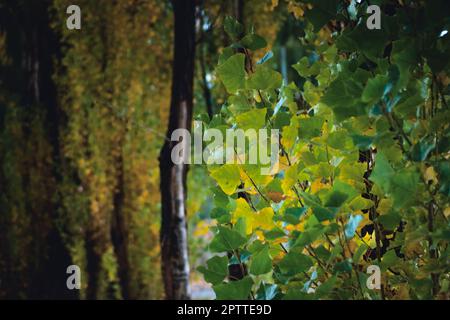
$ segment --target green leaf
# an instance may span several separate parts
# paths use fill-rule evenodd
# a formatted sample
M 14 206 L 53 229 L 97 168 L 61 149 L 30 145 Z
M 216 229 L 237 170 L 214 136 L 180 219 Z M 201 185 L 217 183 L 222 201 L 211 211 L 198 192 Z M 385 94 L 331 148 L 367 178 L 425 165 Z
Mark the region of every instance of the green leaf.
M 338 150 L 343 149 L 349 149 L 353 145 L 351 140 L 349 137 L 348 133 L 344 130 L 339 130 L 341 131 L 336 131 L 329 134 L 327 141 L 328 145 L 333 148 Z
M 240 89 L 244 88 L 245 84 L 245 54 L 239 53 L 234 55 L 229 58 L 222 64 L 217 67 L 217 72 L 218 76 L 223 83 L 226 89 L 230 94 L 234 94 L 236 92 Z
M 320 70 L 320 66 L 316 63 L 311 66 L 310 66 L 308 57 L 304 57 L 300 59 L 298 63 L 294 64 L 292 67 L 298 72 L 300 76 L 305 77 L 305 78 L 310 76 L 319 74 Z
M 266 40 L 262 37 L 258 35 L 254 34 L 248 34 L 240 41 L 241 45 L 253 51 L 264 48 L 268 45 L 267 44 Z
M 375 166 L 370 176 L 370 180 L 374 182 L 384 190 L 382 191 L 389 192 L 391 185 L 391 180 L 395 172 L 389 163 L 386 157 L 383 153 L 379 152 L 376 156 L 375 161 Z
M 214 205 L 217 207 L 226 208 L 229 204 L 229 198 L 223 191 L 220 187 L 216 186 L 211 188 L 210 189 L 214 198 Z
M 352 266 L 351 261 L 347 260 L 335 264 L 334 269 L 335 273 L 339 274 L 340 273 L 350 273 L 352 270 Z
M 216 181 L 221 188 L 225 194 L 230 195 L 234 193 L 241 182 L 239 169 L 237 165 L 225 164 L 216 169 L 211 173 L 211 177 L 216 180 Z
M 300 219 L 306 212 L 308 208 L 306 207 L 297 207 L 295 208 L 290 208 L 286 209 L 283 216 L 282 215 L 282 220 L 294 225 L 298 224 L 300 220 Z
M 273 300 L 279 292 L 278 286 L 274 284 L 270 284 L 262 283 L 259 288 L 258 290 L 256 299 L 259 300 Z
M 227 61 L 230 57 L 234 55 L 234 49 L 230 47 L 227 47 L 223 49 L 219 57 L 218 61 L 218 65 L 220 65 Z
M 326 230 L 322 224 L 317 224 L 311 227 L 310 227 L 302 233 L 300 235 L 295 242 L 293 246 L 294 247 L 299 247 L 301 248 L 306 246 L 310 244 L 316 240 L 322 235 L 323 235 Z
M 332 109 L 338 121 L 344 120 L 352 116 L 361 115 L 365 113 L 365 111 L 360 102 L 360 96 L 363 89 L 361 84 L 353 79 L 353 74 L 345 73 L 341 73 L 336 80 L 333 81 L 328 88 L 322 98 L 321 101 Z
M 369 79 L 366 85 L 362 94 L 362 101 L 368 103 L 373 103 L 371 104 L 378 102 L 383 96 L 388 80 L 387 76 L 381 75 L 376 75 L 376 77 L 374 78 Z
M 332 220 L 336 215 L 338 211 L 338 208 L 330 207 L 327 208 L 319 206 L 315 206 L 317 207 L 313 207 L 313 212 L 316 217 L 320 222 L 328 220 Z
M 349 201 L 355 198 L 359 194 L 357 190 L 351 185 L 340 180 L 335 180 L 332 188 L 326 194 L 324 201 L 326 207 L 333 207 L 337 208 L 342 206 L 345 201 Z
M 250 75 L 250 77 L 247 82 L 247 89 L 262 90 L 275 89 L 280 87 L 282 83 L 282 77 L 280 73 L 264 65 L 259 65 L 254 73 Z
M 226 278 L 228 274 L 228 260 L 227 256 L 219 257 L 221 256 L 214 256 L 206 262 L 207 268 L 201 265 L 198 269 L 199 272 L 203 273 L 205 281 L 213 284 L 217 284 L 222 282 Z
M 248 111 L 252 109 L 252 105 L 244 94 L 238 94 L 236 95 L 230 96 L 228 100 L 230 104 L 229 109 L 234 115 L 237 115 Z
M 244 26 L 240 23 L 235 19 L 233 17 L 227 16 L 224 21 L 224 29 L 227 34 L 234 40 L 238 40 L 244 31 Z
M 216 295 L 216 299 L 221 300 L 245 300 L 249 299 L 250 294 L 253 283 L 253 281 L 248 275 L 242 279 L 237 281 L 231 281 L 227 283 L 220 284 L 213 286 L 213 291 L 214 289 Z
M 231 215 L 230 214 L 226 209 L 220 207 L 216 207 L 212 209 L 210 215 L 212 219 L 216 219 L 218 223 L 222 224 L 227 223 L 229 223 L 231 219 Z
M 394 208 L 401 208 L 408 204 L 418 200 L 416 197 L 418 190 L 417 186 L 419 185 L 420 179 L 419 174 L 414 167 L 404 168 L 396 172 L 391 182 L 391 194 L 394 201 Z
M 347 200 L 348 196 L 349 195 L 345 193 L 337 190 L 331 190 L 327 197 L 327 201 L 325 204 L 326 207 L 339 207 Z
M 271 230 L 267 231 L 264 232 L 264 237 L 268 240 L 273 240 L 286 236 L 286 234 L 283 230 L 283 229 L 276 227 Z
M 343 38 L 346 38 L 338 42 L 338 48 L 345 51 L 360 51 L 371 60 L 374 61 L 377 59 L 382 57 L 386 44 L 389 39 L 388 31 L 387 33 L 383 28 L 387 25 L 382 23 L 382 29 L 380 30 L 367 30 L 365 22 L 357 24 L 359 25 L 355 28 L 351 29 L 343 34 Z M 382 15 L 382 21 L 386 21 L 386 17 Z
M 319 299 L 324 296 L 328 295 L 332 290 L 334 287 L 336 283 L 338 278 L 336 276 L 332 276 L 326 281 L 317 288 L 315 294 L 316 298 Z
M 313 8 L 305 13 L 305 16 L 308 21 L 312 23 L 316 32 L 318 31 L 326 24 L 331 20 L 335 18 L 337 11 L 339 0 L 316 0 L 314 1 L 305 1 L 313 4 Z
M 237 249 L 246 243 L 246 238 L 242 236 L 239 232 L 225 227 L 219 226 L 218 229 L 219 231 L 212 241 L 210 245 L 210 250 L 213 252 L 221 252 L 232 251 Z
M 358 264 L 360 260 L 366 251 L 367 251 L 368 247 L 366 244 L 362 243 L 358 248 L 354 254 L 353 257 L 353 262 L 356 264 Z
M 267 273 L 271 271 L 272 269 L 272 260 L 269 254 L 269 248 L 270 247 L 266 246 L 264 248 L 255 254 L 254 254 L 252 258 L 252 262 L 250 266 L 250 273 L 254 275 L 259 275 Z
M 392 250 L 392 249 L 388 251 L 383 255 L 381 265 L 382 270 L 385 271 L 389 268 L 393 266 L 397 263 L 399 259 L 396 254 L 395 250 Z
M 265 127 L 267 109 L 263 108 L 265 109 L 254 109 L 236 116 L 236 122 L 239 128 L 246 130 L 249 129 L 253 129 L 257 130 L 262 128 Z
M 278 265 L 281 271 L 286 274 L 290 275 L 294 275 L 306 271 L 313 265 L 312 261 L 310 257 L 300 253 L 294 252 L 288 252 L 283 258 Z
M 349 205 L 352 210 L 355 211 L 362 210 L 366 210 L 370 208 L 374 205 L 373 201 L 370 200 L 362 197 L 361 195 L 360 195 L 351 201 Z
M 298 134 L 301 139 L 310 139 L 321 135 L 323 123 L 324 123 L 324 119 L 321 117 L 316 116 L 312 117 L 306 118 L 299 120 L 299 127 Z
M 367 136 L 361 135 L 351 135 L 353 142 L 355 146 L 362 150 L 368 150 L 371 146 L 374 140 L 374 137 Z
M 391 213 L 384 214 L 379 216 L 377 219 L 383 226 L 386 230 L 395 230 L 395 229 L 399 224 L 401 220 L 401 218 L 397 212 L 389 212 Z
M 434 139 L 423 139 L 416 143 L 413 147 L 411 153 L 411 160 L 419 162 L 421 161 L 425 161 L 430 153 L 432 151 L 436 148 L 435 147 Z

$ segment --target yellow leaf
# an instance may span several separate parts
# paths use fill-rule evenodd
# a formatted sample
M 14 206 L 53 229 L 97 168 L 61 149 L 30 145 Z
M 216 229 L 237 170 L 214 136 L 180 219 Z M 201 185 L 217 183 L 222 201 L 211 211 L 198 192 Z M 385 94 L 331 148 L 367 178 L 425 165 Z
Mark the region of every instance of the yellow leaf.
M 194 231 L 194 236 L 199 237 L 207 235 L 209 231 L 209 226 L 207 222 L 203 220 L 201 220 L 197 225 Z
M 450 215 L 450 207 L 448 207 L 444 209 L 444 214 L 447 219 Z
M 274 213 L 273 209 L 270 207 L 265 208 L 255 213 L 244 198 L 240 198 L 236 200 L 236 208 L 232 215 L 232 222 L 235 223 L 241 218 L 245 219 L 246 227 L 246 234 L 252 234 L 256 229 L 269 230 L 273 229 L 275 226 L 273 219 Z
M 234 193 L 241 182 L 239 168 L 235 165 L 230 165 L 226 164 L 211 172 L 211 177 L 216 180 L 218 184 L 224 192 L 228 195 L 230 195 Z
M 437 175 L 435 171 L 433 166 L 429 166 L 425 171 L 424 175 L 425 181 L 428 183 L 430 180 L 432 183 L 433 184 L 437 184 L 438 182 Z
M 322 183 L 322 178 L 317 178 L 311 185 L 311 191 L 313 194 L 320 190 L 328 187 L 327 184 Z
M 257 215 L 255 216 L 254 221 L 254 227 L 259 227 L 262 229 L 266 230 L 270 230 L 274 228 L 275 224 L 273 220 L 274 212 L 272 208 L 270 206 L 259 211 Z
M 247 234 L 251 234 L 252 232 L 254 213 L 245 199 L 239 197 L 236 201 L 236 208 L 234 212 L 232 214 L 232 223 L 236 223 L 237 222 L 239 218 L 243 218 L 245 220 L 246 226 L 246 232 Z
M 285 172 L 285 174 L 284 178 L 281 183 L 282 189 L 285 194 L 289 194 L 291 192 L 291 188 L 294 186 L 297 181 L 298 177 L 297 176 L 297 168 L 298 170 L 297 164 L 290 166 Z

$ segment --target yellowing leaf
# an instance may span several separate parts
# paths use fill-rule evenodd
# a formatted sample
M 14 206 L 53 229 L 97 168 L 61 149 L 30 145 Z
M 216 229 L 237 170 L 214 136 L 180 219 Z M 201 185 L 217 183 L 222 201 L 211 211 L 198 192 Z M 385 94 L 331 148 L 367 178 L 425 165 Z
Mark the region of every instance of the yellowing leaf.
M 295 185 L 298 179 L 297 175 L 297 171 L 298 167 L 297 164 L 290 166 L 285 172 L 285 175 L 283 180 L 281 181 L 281 185 L 283 190 L 285 194 L 289 194 L 291 192 L 291 188 Z
M 391 208 L 393 203 L 392 199 L 388 198 L 384 199 L 382 199 L 379 203 L 377 208 L 377 212 L 381 214 L 381 215 L 386 214 L 388 213 Z
M 275 224 L 273 220 L 274 212 L 272 208 L 270 206 L 259 211 L 257 215 L 254 218 L 254 226 L 252 227 L 259 227 L 262 229 L 266 230 L 270 230 L 274 228 Z
M 360 210 L 368 209 L 372 207 L 374 205 L 373 201 L 370 200 L 362 197 L 361 195 L 358 196 L 350 202 L 350 208 L 355 211 Z
M 240 128 L 245 130 L 249 129 L 253 129 L 257 130 L 263 128 L 265 125 L 265 120 L 267 109 L 254 109 L 247 112 L 241 114 L 236 117 L 236 122 Z
M 252 234 L 256 229 L 269 230 L 273 229 L 276 226 L 273 220 L 274 212 L 272 208 L 268 207 L 256 212 L 251 208 L 245 199 L 240 198 L 236 200 L 236 208 L 232 215 L 232 222 L 235 223 L 240 219 L 244 219 L 246 227 L 246 234 Z
M 322 178 L 317 178 L 319 179 L 314 180 L 312 184 L 311 185 L 311 191 L 313 194 L 320 190 L 327 188 L 328 188 L 328 185 L 323 183 L 322 182 Z
M 435 171 L 433 166 L 429 166 L 425 171 L 424 175 L 425 181 L 428 183 L 430 180 L 432 183 L 433 184 L 437 184 L 438 182 L 437 175 Z
M 232 214 L 232 222 L 235 223 L 237 222 L 239 218 L 243 218 L 245 220 L 246 224 L 246 234 L 251 234 L 253 230 L 253 217 L 254 213 L 245 199 L 239 197 L 236 201 L 236 208 L 234 212 Z
M 228 195 L 230 195 L 234 193 L 241 182 L 239 168 L 235 165 L 230 165 L 226 164 L 215 170 L 211 173 L 211 177 L 216 180 L 218 184 L 224 192 Z

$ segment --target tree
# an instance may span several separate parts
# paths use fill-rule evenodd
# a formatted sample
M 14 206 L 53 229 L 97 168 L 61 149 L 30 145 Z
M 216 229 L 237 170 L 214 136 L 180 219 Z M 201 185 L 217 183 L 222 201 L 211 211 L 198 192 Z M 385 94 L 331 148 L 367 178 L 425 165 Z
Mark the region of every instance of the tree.
M 173 131 L 177 129 L 191 129 L 193 109 L 193 83 L 195 56 L 195 0 L 172 0 L 175 25 L 174 48 L 174 55 L 172 77 L 172 90 L 168 128 L 165 141 L 160 154 L 160 179 L 161 199 L 162 221 L 160 237 L 161 245 L 162 267 L 166 299 L 190 299 L 189 272 L 186 213 L 186 179 L 188 167 L 186 164 L 174 164 L 171 159 L 171 152 L 174 145 L 170 140 Z

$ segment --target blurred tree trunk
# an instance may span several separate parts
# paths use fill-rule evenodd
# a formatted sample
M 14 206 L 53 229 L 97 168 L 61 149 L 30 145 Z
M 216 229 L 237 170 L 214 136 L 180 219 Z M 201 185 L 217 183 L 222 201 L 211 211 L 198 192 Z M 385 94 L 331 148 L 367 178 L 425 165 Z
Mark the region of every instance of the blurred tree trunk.
M 234 3 L 234 13 L 235 19 L 239 22 L 244 25 L 244 0 L 235 0 Z
M 205 53 L 207 53 L 208 47 L 208 40 L 209 42 L 208 36 L 204 29 L 204 25 L 205 5 L 204 1 L 202 1 L 201 6 L 199 10 L 199 20 L 200 28 L 199 26 L 200 38 L 201 42 L 199 46 L 199 62 L 200 70 L 204 100 L 206 105 L 206 110 L 211 121 L 214 114 L 214 110 L 211 91 L 209 85 L 208 79 L 207 78 L 206 57 Z
M 162 262 L 162 270 L 166 295 L 166 299 L 190 299 L 189 269 L 186 211 L 186 179 L 188 167 L 186 164 L 174 164 L 171 159 L 172 147 L 178 143 L 169 141 L 173 131 L 180 128 L 190 130 L 192 121 L 193 103 L 193 85 L 195 54 L 195 0 L 172 0 L 175 24 L 174 57 L 172 79 L 172 90 L 169 121 L 166 139 L 160 154 L 160 180 L 162 215 L 162 222 L 160 235 Z
M 0 223 L 0 260 L 4 259 L 5 270 L 0 265 L 0 295 L 4 294 L 6 298 L 63 299 L 78 298 L 78 292 L 67 290 L 66 283 L 66 268 L 72 264 L 71 257 L 62 239 L 61 231 L 57 225 L 58 211 L 61 207 L 61 200 L 57 192 L 57 184 L 61 181 L 60 130 L 62 120 L 56 88 L 53 78 L 56 63 L 61 60 L 59 39 L 51 28 L 49 12 L 51 0 L 29 2 L 17 1 L 3 1 L 0 5 L 0 31 L 6 35 L 6 51 L 11 62 L 0 66 L 0 79 L 1 89 L 11 94 L 8 98 L 17 102 L 16 112 L 24 115 L 17 127 L 25 134 L 23 144 L 28 140 L 39 139 L 39 144 L 52 146 L 44 163 L 40 157 L 38 144 L 26 151 L 27 155 L 26 159 L 15 159 L 15 163 L 26 163 L 22 171 L 16 173 L 22 182 L 18 185 L 1 174 L 0 198 L 7 199 L 0 207 L 0 213 L 3 217 Z M 20 189 L 26 195 L 19 200 L 24 211 L 20 221 L 10 215 L 8 206 L 17 206 L 14 202 L 17 196 L 10 191 Z M 30 244 L 13 232 L 8 232 L 17 225 L 21 225 L 21 234 L 29 235 L 33 238 Z M 37 180 L 41 188 L 39 200 L 30 196 Z M 33 129 L 37 123 L 46 129 L 42 136 L 33 136 Z M 19 269 L 17 261 L 24 262 L 25 269 Z M 6 127 L 0 122 L 0 132 Z M 0 156 L 0 161 L 3 165 L 5 160 Z M 18 252 L 16 246 L 22 249 Z M 4 111 L 8 112 L 6 105 Z

